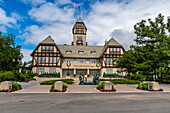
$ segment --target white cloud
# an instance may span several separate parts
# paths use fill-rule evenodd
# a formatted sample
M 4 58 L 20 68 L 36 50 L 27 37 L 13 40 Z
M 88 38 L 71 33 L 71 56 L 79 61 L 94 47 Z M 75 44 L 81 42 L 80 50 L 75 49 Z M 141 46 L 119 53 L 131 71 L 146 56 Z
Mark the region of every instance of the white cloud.
M 24 2 L 26 4 L 32 4 L 34 6 L 40 5 L 46 2 L 46 0 L 22 0 L 22 2 Z
M 8 32 L 7 31 L 6 27 L 4 26 L 0 26 L 0 31 L 4 33 Z
M 22 62 L 27 61 L 33 60 L 31 59 L 33 58 L 29 55 L 33 52 L 33 50 L 27 49 L 21 49 L 21 53 L 23 53 L 24 59 L 23 57 Z
M 58 5 L 51 3 L 47 3 L 43 5 L 42 5 L 38 8 L 33 8 L 29 13 L 30 16 L 37 21 L 42 22 L 52 22 L 56 21 L 63 22 L 69 22 L 73 20 L 74 12 L 74 8 L 64 7 L 64 9 L 62 9 L 56 6 Z
M 133 43 L 133 39 L 135 38 L 133 26 L 138 22 L 144 19 L 152 18 L 153 20 L 160 12 L 167 17 L 170 13 L 169 7 L 170 3 L 166 0 L 132 0 L 128 2 L 128 3 L 124 1 L 119 3 L 118 2 L 110 1 L 95 2 L 95 3 L 91 5 L 91 9 L 88 15 L 83 15 L 82 19 L 83 19 L 85 23 L 88 30 L 87 35 L 87 40 L 89 44 L 93 44 L 97 43 L 97 45 L 104 45 L 105 39 L 109 39 L 113 36 L 120 44 L 122 44 L 127 50 L 129 45 Z M 57 4 L 62 4 L 60 2 L 54 3 L 50 3 L 46 2 L 38 8 L 32 8 L 29 14 L 31 18 L 43 24 L 41 26 L 33 25 L 29 26 L 25 29 L 25 33 L 21 37 L 26 39 L 26 43 L 38 44 L 45 38 L 49 35 L 53 37 L 57 44 L 66 43 L 71 43 L 72 39 L 72 28 L 77 18 L 75 18 L 75 6 L 70 7 L 69 5 L 65 5 L 64 8 L 60 8 Z M 64 4 L 75 4 L 66 1 Z
M 0 9 L 0 25 L 4 25 L 8 27 L 14 27 L 12 26 L 16 25 L 17 21 L 15 18 L 6 16 L 6 12 L 1 8 Z

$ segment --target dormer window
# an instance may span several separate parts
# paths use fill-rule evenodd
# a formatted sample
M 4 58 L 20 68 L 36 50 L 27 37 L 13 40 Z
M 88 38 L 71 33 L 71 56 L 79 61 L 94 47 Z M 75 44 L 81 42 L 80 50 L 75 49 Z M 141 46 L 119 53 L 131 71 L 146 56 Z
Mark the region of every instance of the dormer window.
M 84 55 L 84 51 L 78 51 L 78 54 L 82 55 L 83 53 Z
M 42 46 L 42 50 L 45 50 L 45 46 Z
M 71 54 L 73 52 L 71 50 L 67 50 L 66 53 L 67 54 Z
M 93 55 L 96 55 L 96 51 L 91 51 L 92 56 Z

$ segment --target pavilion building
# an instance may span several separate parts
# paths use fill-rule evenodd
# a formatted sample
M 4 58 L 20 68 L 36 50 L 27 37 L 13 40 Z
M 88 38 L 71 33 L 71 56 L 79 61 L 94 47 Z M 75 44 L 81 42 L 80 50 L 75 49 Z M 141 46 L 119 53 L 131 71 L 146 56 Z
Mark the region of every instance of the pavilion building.
M 86 41 L 86 37 L 87 29 L 84 23 L 80 17 L 75 24 L 72 30 L 73 36 L 73 40 L 71 44 L 72 45 L 57 45 L 51 37 L 52 36 L 49 36 L 41 42 L 38 45 L 35 49 L 31 54 L 33 63 L 33 66 L 32 71 L 39 74 L 44 73 L 56 73 L 60 72 L 61 77 L 65 76 L 68 72 L 68 70 L 71 75 L 75 74 L 78 75 L 83 75 L 87 74 L 94 75 L 98 70 L 100 73 L 102 77 L 104 73 L 115 73 L 119 72 L 119 74 L 123 75 L 126 73 L 120 72 L 121 69 L 119 69 L 115 67 L 116 61 L 119 57 L 123 56 L 124 52 L 124 49 L 122 45 L 118 43 L 115 39 L 111 38 L 109 41 L 105 41 L 105 45 L 103 46 L 88 46 L 87 42 Z

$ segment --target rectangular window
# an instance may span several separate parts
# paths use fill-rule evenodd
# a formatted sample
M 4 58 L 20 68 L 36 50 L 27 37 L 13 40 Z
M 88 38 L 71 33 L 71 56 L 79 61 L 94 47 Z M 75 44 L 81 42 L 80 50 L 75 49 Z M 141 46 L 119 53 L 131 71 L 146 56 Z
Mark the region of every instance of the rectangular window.
M 83 53 L 84 55 L 84 51 L 78 51 L 78 53 L 82 55 Z
M 82 37 L 78 37 L 77 39 L 78 41 L 82 41 Z
M 54 57 L 54 63 L 56 63 L 56 57 Z
M 106 64 L 109 64 L 109 58 L 106 58 Z
M 46 46 L 46 50 L 49 50 L 49 46 Z
M 116 52 L 116 48 L 114 48 L 114 52 Z
M 45 50 L 45 46 L 42 46 L 42 50 Z
M 64 59 L 64 63 L 73 63 L 73 59 Z
M 38 63 L 41 63 L 41 57 L 38 57 Z
M 38 68 L 38 74 L 40 74 L 44 73 L 44 68 Z
M 86 59 L 78 59 L 77 58 L 76 63 L 86 63 Z
M 110 51 L 113 51 L 113 48 L 110 48 Z
M 53 50 L 53 46 L 50 46 L 50 50 Z
M 45 57 L 42 57 L 42 63 L 45 63 Z
M 113 60 L 114 59 L 110 58 L 110 64 L 113 64 Z
M 91 64 L 95 64 L 99 62 L 99 60 L 97 59 L 89 59 L 89 63 Z
M 113 69 L 106 69 L 106 73 L 113 73 Z
M 49 73 L 56 73 L 56 68 L 49 68 Z
M 53 61 L 52 62 L 53 58 L 54 57 L 49 57 L 49 63 L 52 63 Z

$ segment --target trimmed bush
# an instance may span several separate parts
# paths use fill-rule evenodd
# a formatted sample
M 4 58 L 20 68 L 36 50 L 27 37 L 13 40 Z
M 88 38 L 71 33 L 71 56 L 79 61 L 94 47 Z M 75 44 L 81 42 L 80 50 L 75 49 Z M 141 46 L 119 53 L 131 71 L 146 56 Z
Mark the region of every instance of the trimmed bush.
M 114 77 L 125 78 L 125 76 L 116 74 L 117 73 L 112 74 L 114 73 L 105 73 L 104 71 L 103 77 Z
M 99 81 L 112 81 L 112 83 L 117 84 L 136 84 L 140 83 L 140 81 L 132 80 L 125 80 L 119 79 L 121 80 L 115 79 L 99 79 Z
M 54 80 L 44 81 L 39 84 L 42 85 L 51 85 L 55 83 L 57 81 L 63 81 L 65 83 L 69 84 L 73 84 L 74 82 L 74 80 L 72 79 L 61 79 L 59 80 Z
M 36 78 L 29 78 L 29 81 L 34 80 L 36 81 Z
M 16 88 L 22 89 L 22 87 L 19 83 L 13 82 L 12 83 L 12 88 L 15 89 L 13 88 L 17 89 Z
M 42 73 L 44 74 L 39 74 L 38 77 L 60 77 L 60 73 Z
M 145 82 L 147 81 L 138 83 L 138 88 L 141 89 L 147 90 L 148 88 L 148 83 L 150 82 Z
M 104 82 L 105 81 L 101 82 L 97 85 L 96 89 L 98 89 L 100 91 L 105 92 L 109 92 L 116 91 L 115 87 L 114 89 L 114 84 L 112 82 L 112 90 L 104 90 L 103 87 Z

